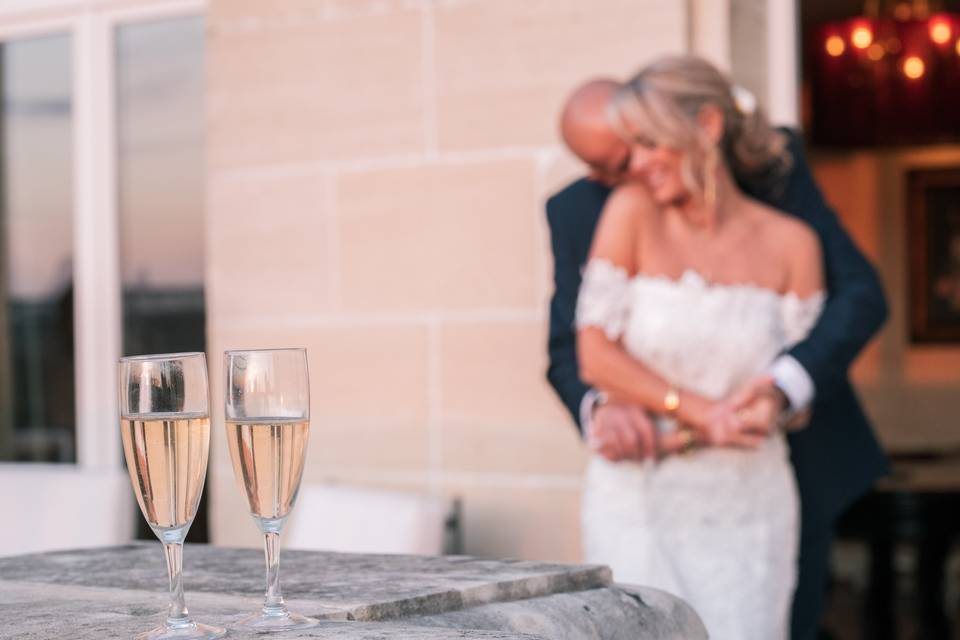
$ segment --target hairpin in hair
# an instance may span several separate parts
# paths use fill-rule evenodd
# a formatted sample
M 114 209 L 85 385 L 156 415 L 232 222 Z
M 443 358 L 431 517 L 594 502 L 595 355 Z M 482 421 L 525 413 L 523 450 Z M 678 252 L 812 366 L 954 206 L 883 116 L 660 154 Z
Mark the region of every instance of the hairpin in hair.
M 757 107 L 757 101 L 753 93 L 747 89 L 739 85 L 734 85 L 731 90 L 737 110 L 744 116 L 748 116 L 753 115 Z

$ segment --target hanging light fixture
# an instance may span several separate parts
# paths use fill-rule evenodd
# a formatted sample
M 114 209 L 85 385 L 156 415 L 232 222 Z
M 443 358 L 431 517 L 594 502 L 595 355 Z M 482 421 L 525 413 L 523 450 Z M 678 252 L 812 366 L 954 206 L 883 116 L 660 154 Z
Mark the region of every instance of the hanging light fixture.
M 921 78 L 925 72 L 925 65 L 922 59 L 917 56 L 909 56 L 903 60 L 902 67 L 903 74 L 907 77 L 915 80 Z
M 851 26 L 850 37 L 851 44 L 858 49 L 867 49 L 873 42 L 873 26 L 869 20 L 860 20 Z
M 939 140 L 960 140 L 960 14 L 944 12 L 942 0 L 865 0 L 861 15 L 824 24 L 811 33 L 806 49 L 810 83 L 813 140 L 820 143 L 847 145 L 915 143 Z
M 949 43 L 953 36 L 952 22 L 949 15 L 938 15 L 929 19 L 929 32 L 931 40 L 936 44 L 943 45 Z
M 840 36 L 836 35 L 832 35 L 827 38 L 825 43 L 825 47 L 828 54 L 834 57 L 839 57 L 844 53 L 846 46 L 844 39 Z

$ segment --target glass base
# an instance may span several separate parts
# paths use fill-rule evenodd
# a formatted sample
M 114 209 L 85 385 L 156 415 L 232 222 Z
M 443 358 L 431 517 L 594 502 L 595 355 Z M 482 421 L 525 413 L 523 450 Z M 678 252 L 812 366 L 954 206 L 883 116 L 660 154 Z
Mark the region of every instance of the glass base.
M 226 635 L 226 629 L 208 625 L 191 622 L 182 626 L 176 626 L 176 627 L 165 625 L 147 632 L 142 633 L 136 636 L 136 640 L 210 640 L 221 638 Z
M 290 612 L 284 608 L 282 610 L 268 613 L 264 611 L 247 616 L 236 624 L 240 628 L 257 632 L 267 632 L 304 629 L 317 626 L 320 621 L 299 614 Z

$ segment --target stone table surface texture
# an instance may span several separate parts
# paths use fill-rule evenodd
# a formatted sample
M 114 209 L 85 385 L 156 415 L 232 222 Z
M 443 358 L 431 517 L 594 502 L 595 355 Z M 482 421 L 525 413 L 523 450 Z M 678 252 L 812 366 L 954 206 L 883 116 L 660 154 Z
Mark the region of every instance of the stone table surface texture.
M 613 585 L 608 567 L 440 556 L 376 555 L 287 550 L 281 553 L 281 585 L 290 609 L 322 619 L 321 626 L 307 631 L 277 634 L 277 638 L 423 638 L 463 638 L 625 640 L 629 638 L 706 638 L 696 614 L 683 602 L 662 592 Z M 0 638 L 128 638 L 163 622 L 167 601 L 166 569 L 160 543 L 136 543 L 124 546 L 6 557 L 0 557 L 0 615 L 5 622 L 0 628 Z M 227 626 L 231 638 L 259 637 L 231 626 L 261 605 L 264 579 L 263 554 L 256 550 L 223 548 L 193 544 L 184 548 L 184 581 L 187 604 L 195 620 Z

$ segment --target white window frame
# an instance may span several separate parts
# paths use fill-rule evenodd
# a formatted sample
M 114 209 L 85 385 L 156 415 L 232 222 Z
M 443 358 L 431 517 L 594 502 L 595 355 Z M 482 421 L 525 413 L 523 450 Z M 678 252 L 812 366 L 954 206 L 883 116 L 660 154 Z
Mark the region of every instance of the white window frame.
M 801 82 L 800 63 L 800 13 L 798 0 L 767 0 L 767 112 L 772 122 L 779 125 L 800 126 L 800 106 L 799 87 Z
M 125 24 L 180 17 L 199 16 L 206 12 L 206 0 L 0 0 L 0 41 L 50 34 L 66 33 L 72 36 L 74 301 L 77 468 L 84 470 L 115 470 L 120 468 L 121 454 L 117 426 L 116 362 L 120 355 L 122 338 L 117 166 L 116 75 L 115 53 L 117 28 Z
M 800 17 L 798 0 L 765 0 L 766 29 L 765 38 L 766 62 L 766 95 L 760 97 L 771 121 L 778 125 L 799 126 L 799 87 L 800 83 L 799 48 Z M 690 15 L 689 50 L 703 56 L 726 71 L 730 71 L 733 64 L 731 46 L 731 11 L 738 2 L 753 2 L 753 0 L 688 0 L 687 9 Z

